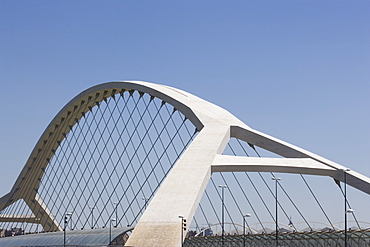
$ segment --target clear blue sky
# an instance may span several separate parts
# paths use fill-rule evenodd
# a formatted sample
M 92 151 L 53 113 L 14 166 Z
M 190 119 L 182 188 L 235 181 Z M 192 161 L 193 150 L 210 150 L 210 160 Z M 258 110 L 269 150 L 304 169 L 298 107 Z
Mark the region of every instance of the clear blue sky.
M 71 99 L 80 92 L 94 85 L 107 81 L 132 79 L 149 81 L 177 87 L 201 97 L 227 109 L 251 127 L 316 153 L 366 175 L 370 175 L 370 1 L 298 1 L 275 1 L 0 1 L 0 95 L 2 103 L 0 110 L 0 196 L 8 192 L 25 163 L 32 149 L 45 128 L 58 111 Z

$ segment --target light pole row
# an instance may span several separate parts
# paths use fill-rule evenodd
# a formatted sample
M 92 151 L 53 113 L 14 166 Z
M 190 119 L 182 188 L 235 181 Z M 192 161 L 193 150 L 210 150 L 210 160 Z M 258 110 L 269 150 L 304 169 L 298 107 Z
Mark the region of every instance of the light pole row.
M 114 225 L 115 229 L 118 225 L 117 226 L 118 220 L 118 210 L 117 210 L 119 202 L 113 202 L 115 215 L 115 220 L 116 224 Z M 93 213 L 95 208 L 97 207 L 93 206 L 89 206 L 89 207 L 91 211 L 91 229 L 94 229 L 94 217 Z M 145 201 L 144 206 L 145 210 L 146 209 L 149 199 L 148 197 L 144 197 L 141 199 Z M 72 212 L 67 212 L 65 216 L 71 216 L 72 214 Z M 72 219 L 72 217 L 70 217 L 71 225 L 71 230 L 73 230 Z
M 68 220 L 70 220 L 72 223 L 72 212 L 67 212 L 64 217 L 64 227 L 63 229 L 64 233 L 64 237 L 63 246 L 65 247 L 66 245 L 66 227 L 68 224 Z M 110 221 L 109 239 L 109 245 L 112 241 L 111 237 L 112 233 L 111 235 L 112 222 L 114 222 L 117 220 L 114 218 L 113 217 Z M 90 207 L 92 211 L 95 207 Z M 68 217 L 69 215 L 69 218 Z M 93 227 L 92 228 L 93 230 Z
M 354 213 L 352 208 L 347 209 L 347 172 L 351 170 L 347 168 L 342 169 L 344 176 L 344 200 L 345 222 L 345 236 L 344 240 L 345 244 L 345 247 L 347 247 L 347 213 Z M 276 246 L 278 246 L 278 236 L 279 232 L 278 227 L 278 184 L 281 178 L 277 177 L 270 178 L 275 181 L 275 231 L 276 233 L 275 238 L 276 242 Z M 224 189 L 229 187 L 226 185 L 220 185 L 217 187 L 221 188 L 222 196 L 221 194 L 222 206 L 222 247 L 225 243 L 224 214 L 224 209 L 225 205 L 224 200 Z M 116 229 L 117 225 L 118 214 L 117 209 L 119 202 L 113 202 L 115 214 L 116 218 L 112 218 L 110 221 L 110 227 L 109 242 L 111 242 L 111 232 L 112 222 L 116 222 L 115 227 Z M 64 247 L 66 244 L 66 227 L 68 223 L 68 216 L 70 216 L 69 219 L 71 222 L 71 230 L 72 228 L 72 212 L 66 212 L 64 219 Z M 245 217 L 251 217 L 251 214 L 243 215 L 243 246 L 245 246 L 245 236 L 246 234 L 245 229 L 246 221 Z M 182 219 L 181 236 L 181 240 L 183 243 L 183 231 L 186 230 L 186 219 L 181 215 L 178 217 Z M 90 206 L 91 212 L 91 229 L 93 229 L 93 211 L 96 207 Z M 146 209 L 149 198 L 144 197 L 141 199 L 145 201 L 144 208 Z
M 65 247 L 66 245 L 66 228 L 70 220 L 71 224 L 70 229 L 73 230 L 72 219 L 72 212 L 67 212 L 64 216 L 64 224 L 63 233 L 64 231 L 63 238 L 63 246 Z M 117 209 L 119 202 L 113 202 L 114 207 L 114 211 L 116 218 L 112 218 L 110 219 L 109 238 L 109 245 L 112 241 L 111 237 L 112 233 L 111 229 L 112 227 L 112 222 L 115 222 L 114 228 L 116 228 L 117 227 L 118 211 Z M 96 206 L 89 206 L 89 207 L 91 211 L 91 229 L 94 229 L 94 219 L 93 214 L 95 207 Z M 186 220 L 182 218 L 182 230 L 184 227 L 186 231 Z M 145 202 L 144 208 L 146 209 L 149 198 L 145 197 L 141 198 L 146 201 Z
M 275 220 L 276 240 L 276 246 L 278 246 L 278 200 L 277 191 L 278 187 L 277 187 L 279 179 L 280 180 L 282 179 L 280 178 L 272 177 L 272 181 L 273 179 L 275 182 L 275 210 Z M 222 229 L 222 246 L 226 245 L 225 244 L 224 238 L 224 206 L 225 208 L 224 201 L 224 189 L 229 187 L 226 185 L 220 185 L 217 187 L 221 188 L 222 193 L 221 197 L 222 203 L 222 225 L 221 223 Z M 243 246 L 245 246 L 245 225 L 246 221 L 245 218 L 247 217 L 251 217 L 251 214 L 245 214 L 247 215 L 243 215 Z
M 118 213 L 117 209 L 119 202 L 113 202 L 114 207 L 115 219 L 114 221 L 117 223 L 114 225 L 114 228 L 117 228 L 118 224 L 117 226 Z M 94 221 L 93 212 L 96 207 L 94 206 L 89 206 L 89 207 L 91 211 L 91 229 L 94 229 Z

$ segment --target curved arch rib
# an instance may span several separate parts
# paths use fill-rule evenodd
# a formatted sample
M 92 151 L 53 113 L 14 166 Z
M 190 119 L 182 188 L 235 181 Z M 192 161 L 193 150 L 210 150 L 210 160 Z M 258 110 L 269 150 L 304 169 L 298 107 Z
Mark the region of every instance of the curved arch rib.
M 135 81 L 128 81 L 124 82 L 112 82 L 98 85 L 86 90 L 78 95 L 63 107 L 50 123 L 38 141 L 25 165 L 12 188 L 11 191 L 0 199 L 0 211 L 11 205 L 20 199 L 24 200 L 35 216 L 28 219 L 29 222 L 33 221 L 33 217 L 46 219 L 40 222 L 46 231 L 62 230 L 44 203 L 40 202 L 37 192 L 43 175 L 50 160 L 57 149 L 74 125 L 90 110 L 104 100 L 117 94 L 127 91 L 137 91 L 141 93 L 146 93 L 163 101 L 168 103 L 181 112 L 187 118 L 192 122 L 199 131 L 203 129 L 205 124 L 219 122 L 223 123 L 223 132 L 221 140 L 216 140 L 219 144 L 216 151 L 221 153 L 228 140 L 229 135 L 225 135 L 228 131 L 228 126 L 225 122 L 232 122 L 235 124 L 240 122 L 228 112 L 214 105 L 186 92 L 166 86 L 152 83 Z
M 314 165 L 320 163 L 320 166 L 324 165 L 328 171 L 331 167 L 333 170 L 327 175 L 337 180 L 344 182 L 344 170 L 347 168 L 334 162 L 315 154 L 298 147 L 275 138 L 250 128 L 244 128 L 241 126 L 231 126 L 231 136 L 242 140 L 247 142 L 251 144 L 262 148 L 287 158 L 307 158 L 311 159 L 311 163 L 309 167 L 312 171 L 316 170 L 316 172 L 318 171 Z M 363 175 L 354 171 L 350 170 L 351 171 L 346 171 L 347 175 L 346 182 L 349 185 L 365 193 L 370 195 L 370 178 Z M 316 175 L 321 175 L 319 174 L 313 174 Z

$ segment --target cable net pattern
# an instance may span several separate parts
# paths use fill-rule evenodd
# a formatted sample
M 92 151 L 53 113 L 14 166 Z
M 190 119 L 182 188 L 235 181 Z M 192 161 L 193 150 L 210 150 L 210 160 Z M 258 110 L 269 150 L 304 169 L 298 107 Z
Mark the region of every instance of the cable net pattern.
M 276 199 L 275 194 L 275 181 L 270 178 L 277 177 L 283 178 L 277 183 L 278 191 L 278 231 L 282 233 L 322 231 L 336 231 L 344 229 L 344 224 L 342 220 L 344 216 L 343 203 L 344 205 L 343 186 L 339 187 L 331 178 L 317 176 L 264 172 L 222 172 L 213 173 L 196 212 L 189 230 L 188 236 L 222 236 L 222 222 L 224 222 L 224 230 L 226 235 L 242 235 L 245 230 L 245 234 L 272 234 L 275 230 L 276 215 L 275 210 Z M 239 140 L 235 138 L 231 138 L 223 153 L 225 155 L 233 155 L 255 157 L 282 158 L 282 157 Z M 348 215 L 349 227 L 353 230 L 369 228 L 370 223 L 359 221 L 355 213 Z M 361 196 L 364 202 L 369 200 L 368 196 L 351 188 L 350 197 Z M 363 205 L 351 205 L 347 197 L 347 208 L 359 208 Z M 218 186 L 225 185 L 228 187 L 223 189 Z M 224 210 L 224 219 L 222 219 L 222 210 Z M 332 199 L 328 205 L 328 198 Z M 221 196 L 224 189 L 224 197 Z
M 60 142 L 58 147 L 49 161 L 37 192 L 38 196 L 48 208 L 58 223 L 60 228 L 64 228 L 64 218 L 68 213 L 67 229 L 105 228 L 111 225 L 115 227 L 135 225 L 158 188 L 177 160 L 197 133 L 193 124 L 181 113 L 166 103 L 149 95 L 138 92 L 122 90 L 119 94 L 112 95 L 88 110 L 81 119 L 75 119 L 75 123 L 68 126 L 64 140 Z M 24 203 L 15 203 L 0 212 L 4 214 L 16 214 L 20 215 L 31 214 L 34 208 L 30 208 Z M 17 222 L 0 222 L 0 228 L 9 229 L 13 226 L 25 229 L 30 232 L 42 231 L 41 225 L 33 223 L 24 224 Z

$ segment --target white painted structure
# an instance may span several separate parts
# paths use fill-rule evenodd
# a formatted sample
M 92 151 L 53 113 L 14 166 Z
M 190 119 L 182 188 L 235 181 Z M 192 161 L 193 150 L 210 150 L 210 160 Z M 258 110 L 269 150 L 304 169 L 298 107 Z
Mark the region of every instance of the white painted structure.
M 0 199 L 0 211 L 9 201 L 14 202 L 22 198 L 33 198 L 33 200 L 24 200 L 28 205 L 37 204 L 37 209 L 33 216 L 15 215 L 0 215 L 0 221 L 23 221 L 26 217 L 28 222 L 35 222 L 39 219 L 44 228 L 50 230 L 61 230 L 48 208 L 37 195 L 37 189 L 46 166 L 54 152 L 66 134 L 56 130 L 65 124 L 64 120 L 72 114 L 76 118 L 82 118 L 81 106 L 87 104 L 91 107 L 122 90 L 133 90 L 148 94 L 162 100 L 171 105 L 185 115 L 198 129 L 199 133 L 178 160 L 153 198 L 135 228 L 125 246 L 180 246 L 182 241 L 181 226 L 178 216 L 182 215 L 190 224 L 204 191 L 213 172 L 249 171 L 295 173 L 328 176 L 340 181 L 344 181 L 344 167 L 329 160 L 255 130 L 251 128 L 225 110 L 217 106 L 181 90 L 166 86 L 152 83 L 137 81 L 107 83 L 95 86 L 79 94 L 66 105 L 56 116 L 49 125 L 39 140 L 13 187 L 11 191 Z M 231 136 L 287 158 L 256 158 L 221 155 Z M 347 184 L 370 195 L 370 179 L 354 171 L 347 171 Z M 52 134 L 54 142 L 49 145 L 45 144 Z M 27 176 L 29 170 L 37 171 L 34 176 Z M 55 223 L 47 226 L 45 217 Z M 41 153 L 43 158 L 39 159 Z

